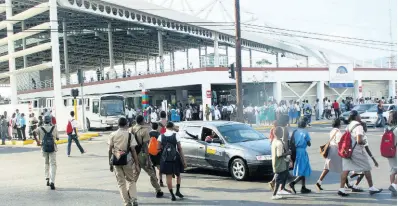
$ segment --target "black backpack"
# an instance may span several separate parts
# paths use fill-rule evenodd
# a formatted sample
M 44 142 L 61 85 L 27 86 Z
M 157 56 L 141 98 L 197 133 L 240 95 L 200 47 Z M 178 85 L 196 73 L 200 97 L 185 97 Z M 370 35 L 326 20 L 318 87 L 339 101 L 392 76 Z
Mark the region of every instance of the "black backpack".
M 52 133 L 54 129 L 54 127 L 53 125 L 51 129 L 48 133 L 42 126 L 41 128 L 44 133 L 44 136 L 42 140 L 42 148 L 43 152 L 45 152 L 50 153 L 55 152 L 55 143 L 54 138 Z
M 175 132 L 172 136 L 168 136 L 162 135 L 162 142 L 161 140 L 162 147 L 162 160 L 166 162 L 175 162 L 177 157 L 177 148 L 176 150 L 177 142 L 176 135 Z

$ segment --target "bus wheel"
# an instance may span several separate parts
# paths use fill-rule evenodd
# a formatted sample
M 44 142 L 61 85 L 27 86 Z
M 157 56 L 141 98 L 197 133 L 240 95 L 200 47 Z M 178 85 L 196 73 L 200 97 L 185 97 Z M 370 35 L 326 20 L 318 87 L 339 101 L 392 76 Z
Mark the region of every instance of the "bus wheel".
M 91 131 L 91 127 L 89 119 L 86 118 L 86 126 L 88 131 Z

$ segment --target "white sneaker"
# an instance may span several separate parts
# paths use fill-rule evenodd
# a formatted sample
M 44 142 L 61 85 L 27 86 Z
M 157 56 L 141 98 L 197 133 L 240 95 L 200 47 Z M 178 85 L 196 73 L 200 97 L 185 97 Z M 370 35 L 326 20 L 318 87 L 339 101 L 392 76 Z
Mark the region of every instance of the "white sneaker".
M 290 195 L 292 194 L 285 190 L 281 190 L 277 192 L 277 195 Z
M 273 196 L 272 197 L 271 199 L 273 200 L 277 200 L 282 199 L 284 198 L 280 195 L 278 194 Z

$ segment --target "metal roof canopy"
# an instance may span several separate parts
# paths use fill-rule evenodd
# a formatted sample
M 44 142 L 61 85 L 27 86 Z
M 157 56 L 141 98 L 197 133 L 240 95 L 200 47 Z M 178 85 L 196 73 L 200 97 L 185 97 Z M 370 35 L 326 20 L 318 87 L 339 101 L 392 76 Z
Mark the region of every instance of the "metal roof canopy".
M 148 53 L 151 58 L 158 56 L 158 47 L 157 30 L 163 30 L 163 45 L 165 54 L 175 51 L 182 51 L 188 48 L 199 48 L 199 46 L 214 46 L 214 32 L 217 32 L 220 46 L 227 45 L 234 47 L 235 40 L 233 34 L 218 30 L 214 27 L 197 26 L 181 22 L 205 22 L 201 19 L 154 5 L 143 1 L 133 0 L 109 0 L 105 1 L 89 0 L 58 0 L 58 12 L 60 40 L 60 52 L 61 66 L 63 70 L 63 39 L 62 23 L 64 19 L 67 26 L 67 35 L 70 72 L 78 68 L 92 69 L 100 66 L 101 59 L 104 66 L 109 66 L 108 35 L 108 23 L 112 22 L 115 63 L 121 63 L 124 58 L 126 63 L 141 61 L 146 61 Z M 303 53 L 295 48 L 276 41 L 261 38 L 258 42 L 251 41 L 247 39 L 243 41 L 243 48 L 269 53 L 284 52 L 306 57 L 307 53 Z M 13 14 L 17 15 L 47 0 L 13 0 Z M 50 42 L 50 31 L 43 31 L 26 37 L 27 48 Z M 27 55 L 28 67 L 51 61 L 51 51 L 44 51 Z M 39 26 L 49 21 L 49 13 L 45 12 L 24 21 L 27 30 Z M 14 25 L 14 33 L 22 32 L 22 23 L 18 21 Z M 0 67 L 0 72 L 8 72 L 8 62 L 1 62 Z M 16 69 L 23 68 L 23 57 L 16 58 Z M 15 43 L 15 52 L 22 50 L 22 40 L 18 39 Z M 0 49 L 0 55 L 7 55 L 7 45 L 2 45 Z M 6 37 L 6 30 L 0 30 L 0 39 Z M 5 14 L 0 12 L 0 20 L 5 20 Z M 145 12 L 137 11 L 143 8 Z

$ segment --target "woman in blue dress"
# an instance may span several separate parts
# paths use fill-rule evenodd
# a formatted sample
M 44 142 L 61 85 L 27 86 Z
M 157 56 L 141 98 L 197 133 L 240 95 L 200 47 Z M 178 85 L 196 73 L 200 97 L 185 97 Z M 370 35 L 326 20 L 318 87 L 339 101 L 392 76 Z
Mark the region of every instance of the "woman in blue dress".
M 308 178 L 311 174 L 311 168 L 308 154 L 306 150 L 307 146 L 311 146 L 311 139 L 308 132 L 305 128 L 307 124 L 306 120 L 302 118 L 298 123 L 298 129 L 293 132 L 293 139 L 291 139 L 291 150 L 294 151 L 295 149 L 295 156 L 293 153 L 292 155 L 295 159 L 292 158 L 294 162 L 293 176 L 296 176 L 296 179 L 292 181 L 289 185 L 294 193 L 296 193 L 295 186 L 299 181 L 302 181 L 301 193 L 309 193 L 312 191 L 305 187 L 305 181 L 307 176 Z

